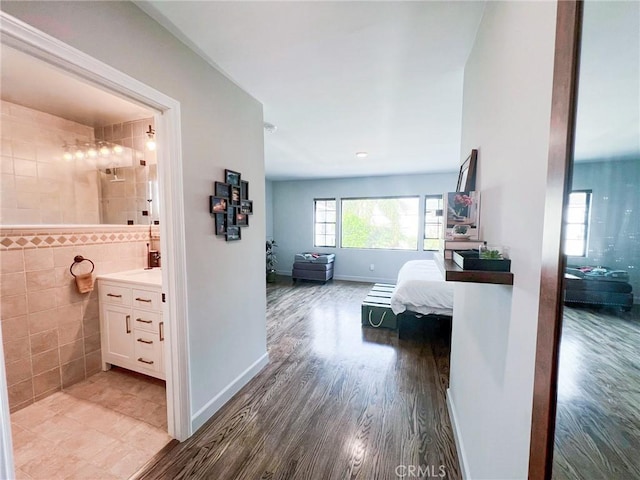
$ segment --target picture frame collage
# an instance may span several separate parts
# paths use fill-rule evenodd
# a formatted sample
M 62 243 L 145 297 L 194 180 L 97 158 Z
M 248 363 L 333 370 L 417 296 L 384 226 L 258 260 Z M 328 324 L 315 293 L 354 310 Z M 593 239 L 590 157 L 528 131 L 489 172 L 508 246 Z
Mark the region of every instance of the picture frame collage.
M 242 232 L 243 227 L 249 227 L 249 216 L 253 214 L 253 202 L 249 198 L 249 182 L 241 179 L 241 173 L 229 169 L 225 169 L 225 177 L 224 182 L 214 181 L 214 195 L 210 196 L 210 213 L 213 215 L 215 223 L 215 233 L 219 236 L 224 236 L 226 241 L 236 241 L 241 240 Z

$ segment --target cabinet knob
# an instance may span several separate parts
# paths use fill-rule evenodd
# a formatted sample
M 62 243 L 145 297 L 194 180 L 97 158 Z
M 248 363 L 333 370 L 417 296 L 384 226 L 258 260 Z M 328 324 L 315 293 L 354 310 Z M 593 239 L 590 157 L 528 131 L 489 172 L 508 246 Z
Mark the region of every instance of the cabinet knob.
M 121 294 L 117 294 L 107 293 L 107 296 L 110 297 L 118 298 L 122 298 L 122 295 Z
M 154 363 L 152 360 L 147 360 L 141 357 L 137 359 L 139 360 L 138 361 L 143 363 L 148 364 L 150 365 Z
M 147 299 L 138 297 L 134 300 L 147 303 L 151 303 L 152 301 L 151 299 Z
M 149 340 L 141 339 L 143 338 L 138 338 L 137 341 L 141 343 L 148 344 L 153 344 L 153 341 Z
M 140 318 L 136 318 L 136 321 L 139 322 L 147 324 L 150 324 L 154 321 Z

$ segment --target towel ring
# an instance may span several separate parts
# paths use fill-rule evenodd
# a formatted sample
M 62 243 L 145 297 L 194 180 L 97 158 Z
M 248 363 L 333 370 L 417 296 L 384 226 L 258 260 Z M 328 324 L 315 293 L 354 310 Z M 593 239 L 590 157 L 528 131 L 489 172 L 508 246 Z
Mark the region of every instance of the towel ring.
M 91 263 L 92 267 L 91 271 L 89 273 L 93 272 L 95 268 L 95 265 L 93 261 L 80 255 L 78 255 L 74 257 L 74 263 L 71 265 L 69 270 L 72 276 L 75 278 L 76 276 L 73 272 L 73 268 L 75 265 L 80 263 L 84 261 L 89 261 L 87 262 Z

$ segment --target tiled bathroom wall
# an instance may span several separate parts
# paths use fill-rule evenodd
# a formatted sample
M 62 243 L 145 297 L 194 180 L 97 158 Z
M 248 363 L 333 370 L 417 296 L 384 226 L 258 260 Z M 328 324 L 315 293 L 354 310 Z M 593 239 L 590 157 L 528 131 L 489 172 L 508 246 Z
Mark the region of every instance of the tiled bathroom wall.
M 101 367 L 101 353 L 97 285 L 92 293 L 79 294 L 69 270 L 76 254 L 91 259 L 95 264 L 94 275 L 145 267 L 146 245 L 149 241 L 149 226 L 106 226 L 90 227 L 78 226 L 62 227 L 0 228 L 0 311 L 10 407 L 12 412 L 97 373 Z M 85 262 L 73 271 L 80 274 L 89 263 Z
M 99 173 L 100 178 L 102 222 L 108 224 L 126 224 L 130 221 L 137 225 L 148 225 L 159 218 L 158 212 L 159 208 L 156 153 L 147 149 L 145 145 L 147 138 L 146 132 L 149 126 L 154 126 L 154 119 L 151 117 L 146 119 L 103 126 L 95 128 L 95 138 L 115 143 L 133 149 L 133 156 L 132 165 L 118 168 L 101 169 Z M 139 161 L 144 159 L 144 165 Z M 142 214 L 147 211 L 147 215 Z
M 100 220 L 98 175 L 94 165 L 90 165 L 87 160 L 74 159 L 70 161 L 63 160 L 64 145 L 90 141 L 95 137 L 93 128 L 42 112 L 8 102 L 1 101 L 1 131 L 2 137 L 0 163 L 1 178 L 0 197 L 0 224 L 8 225 L 51 224 L 98 224 Z

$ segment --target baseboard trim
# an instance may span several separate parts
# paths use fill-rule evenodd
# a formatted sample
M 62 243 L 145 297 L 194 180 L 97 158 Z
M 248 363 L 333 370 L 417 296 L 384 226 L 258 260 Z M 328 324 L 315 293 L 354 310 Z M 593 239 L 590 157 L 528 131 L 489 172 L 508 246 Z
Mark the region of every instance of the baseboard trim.
M 334 275 L 333 280 L 348 281 L 364 283 L 379 283 L 396 284 L 396 278 L 390 279 L 391 278 L 371 277 L 358 276 L 338 275 Z M 291 271 L 280 270 L 276 272 L 279 275 L 291 277 Z
M 269 362 L 268 352 L 262 356 L 231 382 L 219 393 L 193 415 L 191 420 L 193 434 L 203 425 L 226 403 L 244 386 L 264 368 Z
M 453 430 L 454 438 L 460 462 L 461 473 L 463 480 L 469 479 L 468 471 L 469 472 L 465 449 L 463 444 L 462 437 L 459 427 L 455 406 L 451 394 L 450 388 L 448 387 L 446 395 L 447 404 L 449 415 Z
M 364 283 L 379 283 L 396 284 L 396 278 L 390 279 L 388 278 L 374 277 L 354 276 L 334 275 L 334 279 L 338 280 L 347 281 L 359 282 Z

